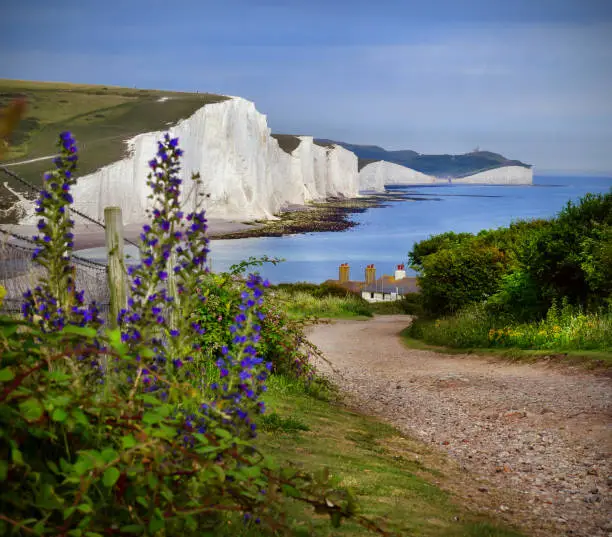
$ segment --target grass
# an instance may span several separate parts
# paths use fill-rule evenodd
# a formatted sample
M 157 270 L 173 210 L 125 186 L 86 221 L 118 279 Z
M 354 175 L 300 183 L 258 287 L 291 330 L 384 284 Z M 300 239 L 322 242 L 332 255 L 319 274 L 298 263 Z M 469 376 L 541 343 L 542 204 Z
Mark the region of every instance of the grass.
M 274 291 L 275 297 L 284 307 L 288 315 L 293 318 L 315 317 L 324 318 L 368 318 L 372 316 L 368 303 L 358 295 L 345 291 L 340 288 L 327 288 L 309 284 L 285 285 L 277 286 Z
M 422 312 L 419 293 L 409 293 L 403 300 L 391 302 L 370 303 L 355 293 L 349 291 L 337 285 L 324 283 L 319 285 L 305 282 L 289 284 L 281 284 L 276 287 L 276 295 L 292 317 L 296 318 L 309 317 L 351 319 L 367 319 L 375 315 L 409 314 L 418 315 Z
M 295 149 L 300 145 L 301 141 L 299 137 L 293 135 L 283 134 L 272 134 L 272 137 L 276 139 L 281 149 L 288 154 L 292 154 Z
M 298 422 L 306 428 L 266 427 L 266 418 L 262 418 L 262 425 L 259 439 L 260 449 L 274 456 L 279 463 L 292 464 L 314 472 L 328 467 L 339 486 L 348 487 L 356 495 L 362 506 L 362 514 L 376 520 L 386 519 L 386 527 L 404 535 L 463 537 L 520 537 L 520 533 L 466 510 L 455 497 L 444 491 L 432 481 L 444 480 L 444 476 L 437 468 L 428 466 L 428 448 L 405 437 L 391 426 L 347 410 L 332 400 L 323 400 L 307 394 L 302 383 L 283 377 L 272 376 L 270 380 L 265 404 L 280 417 L 271 420 L 286 423 Z M 345 521 L 339 529 L 331 529 L 327 519 L 316 514 L 300 504 L 292 503 L 290 515 L 297 536 L 363 536 L 372 534 L 353 522 Z M 244 528 L 236 518 L 231 518 L 225 530 L 220 530 L 216 535 L 235 535 L 241 537 L 263 535 L 257 529 Z
M 487 313 L 483 306 L 474 306 L 467 308 L 458 313 L 438 319 L 417 319 L 403 334 L 405 340 L 412 348 L 427 348 L 446 352 L 481 353 L 491 354 L 515 360 L 540 360 L 545 357 L 550 360 L 584 364 L 591 367 L 612 367 L 612 312 L 586 313 L 566 304 L 560 307 L 553 305 L 545 318 L 538 322 L 526 323 L 505 323 L 494 316 Z
M 143 132 L 165 130 L 169 125 L 189 116 L 204 105 L 224 101 L 226 97 L 209 94 L 186 93 L 105 86 L 36 82 L 0 79 L 0 108 L 18 96 L 25 97 L 28 104 L 25 116 L 13 138 L 10 151 L 5 157 L 4 162 L 27 160 L 54 154 L 58 132 L 69 129 L 76 137 L 79 147 L 79 174 L 84 175 L 122 158 L 126 151 L 125 140 Z M 41 183 L 42 174 L 52 166 L 50 159 L 12 167 L 11 169 L 35 185 Z M 0 203 L 0 209 L 5 208 L 14 201 L 13 196 L 4 191 L 1 197 L 5 203 Z M 10 186 L 23 193 L 23 186 L 14 183 L 7 177 Z M 159 102 L 163 96 L 168 100 Z
M 600 351 L 566 351 L 511 348 L 477 347 L 464 347 L 460 348 L 447 346 L 429 344 L 411 336 L 410 326 L 401 332 L 402 342 L 409 348 L 420 350 L 427 350 L 447 354 L 468 354 L 494 356 L 505 360 L 532 363 L 546 361 L 553 363 L 563 363 L 569 365 L 576 365 L 590 369 L 607 369 L 612 368 L 612 352 Z

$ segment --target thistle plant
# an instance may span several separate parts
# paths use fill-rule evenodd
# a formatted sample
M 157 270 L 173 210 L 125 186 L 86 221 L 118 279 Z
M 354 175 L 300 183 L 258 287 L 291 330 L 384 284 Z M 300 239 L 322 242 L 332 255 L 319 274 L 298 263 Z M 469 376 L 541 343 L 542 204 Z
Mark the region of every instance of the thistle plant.
M 71 262 L 71 254 L 74 246 L 73 221 L 70 217 L 69 208 L 73 201 L 70 191 L 76 180 L 74 176 L 78 159 L 77 149 L 74 138 L 69 132 L 62 132 L 58 140 L 59 156 L 54 159 L 55 170 L 44 175 L 44 183 L 36 203 L 36 213 L 39 217 L 37 225 L 40 234 L 32 238 L 38 244 L 31 257 L 37 264 L 45 269 L 47 274 L 39 280 L 39 285 L 25 293 L 22 308 L 23 316 L 27 319 L 36 322 L 44 332 L 61 330 L 66 324 L 81 326 L 99 327 L 102 323 L 96 303 L 85 306 L 83 291 L 77 291 L 75 284 L 75 269 Z

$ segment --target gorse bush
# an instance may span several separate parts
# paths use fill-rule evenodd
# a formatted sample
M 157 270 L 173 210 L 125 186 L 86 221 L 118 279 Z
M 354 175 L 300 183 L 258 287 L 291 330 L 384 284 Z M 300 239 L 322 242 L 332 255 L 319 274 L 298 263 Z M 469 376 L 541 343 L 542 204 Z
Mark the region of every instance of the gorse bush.
M 265 282 L 255 273 L 225 289 L 232 296 L 228 306 L 223 293 L 202 292 L 214 288 L 216 279 L 206 268 L 207 245 L 205 213 L 198 210 L 184 215 L 180 207 L 180 155 L 178 140 L 166 136 L 158 145 L 157 156 L 150 161 L 151 222 L 142 229 L 139 265 L 130 269 L 130 298 L 119 316 L 117 330 L 104 329 L 96 307 L 84 305 L 83 295 L 74 286 L 70 261 L 73 223 L 68 216 L 77 151 L 70 133 L 62 133 L 56 171 L 47 175 L 38 204 L 40 234 L 35 259 L 48 270 L 49 277 L 25 296 L 23 321 L 0 318 L 0 535 L 52 535 L 96 537 L 103 535 L 214 535 L 225 513 L 243 513 L 245 522 L 279 534 L 290 531 L 284 512 L 287 501 L 301 501 L 328 515 L 335 526 L 345 517 L 353 517 L 368 528 L 377 528 L 355 514 L 355 504 L 349 493 L 332 502 L 333 486 L 324 478 L 317 479 L 297 469 L 281 468 L 256 450 L 256 422 L 264 408 L 260 398 L 273 365 L 266 357 L 277 342 L 265 342 L 266 326 Z M 224 319 L 227 331 L 214 331 Z

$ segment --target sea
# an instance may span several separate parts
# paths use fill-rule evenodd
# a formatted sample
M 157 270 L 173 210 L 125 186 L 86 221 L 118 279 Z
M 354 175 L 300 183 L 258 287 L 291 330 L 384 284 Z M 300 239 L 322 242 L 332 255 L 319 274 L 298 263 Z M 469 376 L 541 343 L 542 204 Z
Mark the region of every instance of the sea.
M 338 268 L 341 263 L 349 263 L 352 279 L 363 280 L 366 265 L 376 265 L 377 275 L 392 274 L 398 264 L 408 265 L 408 253 L 415 243 L 437 234 L 449 231 L 476 233 L 484 229 L 492 229 L 509 225 L 512 221 L 554 217 L 570 201 L 575 202 L 588 193 L 606 193 L 612 191 L 612 177 L 548 176 L 534 176 L 533 185 L 470 185 L 448 184 L 387 187 L 391 191 L 399 191 L 410 196 L 413 200 L 390 202 L 387 207 L 373 208 L 350 216 L 356 226 L 340 232 L 322 232 L 283 236 L 211 241 L 210 261 L 213 271 L 227 270 L 230 266 L 250 257 L 268 256 L 285 260 L 275 265 L 267 263 L 256 269 L 272 283 L 307 282 L 317 283 L 338 278 Z M 407 275 L 416 274 L 408 268 Z
M 509 225 L 512 221 L 554 217 L 571 201 L 575 203 L 588 193 L 606 193 L 612 191 L 612 177 L 558 176 L 535 176 L 532 185 L 470 185 L 448 184 L 399 186 L 387 187 L 391 191 L 402 192 L 410 197 L 410 201 L 392 201 L 386 205 L 350 215 L 356 226 L 340 232 L 315 232 L 283 236 L 211 241 L 209 264 L 213 271 L 224 271 L 244 260 L 266 256 L 283 260 L 277 264 L 267 263 L 253 269 L 273 283 L 309 282 L 316 283 L 338 278 L 338 268 L 341 263 L 349 263 L 351 279 L 363 280 L 366 265 L 375 264 L 378 276 L 393 273 L 398 264 L 406 265 L 408 275 L 416 274 L 408 268 L 408 253 L 415 243 L 437 234 L 449 231 L 476 233 L 484 229 L 492 229 Z M 106 254 L 103 248 L 77 251 L 79 255 L 96 259 Z M 138 254 L 132 246 L 125 249 L 134 261 Z

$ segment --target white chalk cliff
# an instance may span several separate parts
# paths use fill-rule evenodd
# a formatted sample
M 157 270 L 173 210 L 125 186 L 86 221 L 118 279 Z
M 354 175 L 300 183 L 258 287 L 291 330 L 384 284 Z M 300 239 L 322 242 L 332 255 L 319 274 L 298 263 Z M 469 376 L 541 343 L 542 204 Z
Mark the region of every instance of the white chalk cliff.
M 372 191 L 383 192 L 386 185 L 410 185 L 440 183 L 449 183 L 449 179 L 430 176 L 404 166 L 384 161 L 377 161 L 364 166 L 359 173 L 359 182 L 361 191 Z M 487 184 L 510 185 L 524 185 L 533 183 L 533 169 L 521 166 L 506 166 L 458 178 L 451 178 L 450 183 L 455 184 Z
M 285 153 L 271 134 L 265 116 L 256 110 L 254 103 L 241 98 L 233 97 L 223 102 L 205 105 L 188 118 L 169 128 L 170 135 L 179 137 L 179 145 L 184 151 L 182 167 L 183 190 L 181 204 L 187 210 L 191 210 L 200 198 L 210 217 L 234 219 L 254 219 L 271 218 L 284 206 L 334 196 L 355 197 L 359 190 L 357 156 L 340 146 L 324 147 L 314 144 L 312 137 L 300 136 L 300 144 L 291 154 Z M 138 135 L 127 142 L 129 156 L 79 179 L 73 191 L 76 208 L 101 221 L 105 206 L 121 206 L 125 223 L 140 223 L 146 220 L 149 190 L 145 180 L 149 172 L 148 162 L 155 154 L 163 132 L 151 132 Z M 203 181 L 198 189 L 191 178 L 191 172 L 199 172 Z M 203 199 L 202 193 L 210 196 Z
M 364 191 L 375 191 L 379 192 L 384 191 L 386 185 L 402 185 L 425 184 L 430 184 L 435 182 L 435 178 L 404 166 L 386 161 L 378 161 L 366 165 L 359 171 L 359 179 L 360 189 Z
M 459 178 L 452 179 L 452 183 L 471 184 L 489 184 L 512 185 L 533 184 L 533 169 L 520 166 L 506 166 L 481 172 L 471 175 Z
M 254 103 L 238 97 L 230 97 L 225 101 L 205 105 L 188 118 L 169 128 L 170 135 L 179 137 L 179 145 L 184 151 L 181 171 L 183 182 L 181 205 L 186 210 L 193 210 L 200 202 L 210 217 L 238 220 L 269 219 L 287 206 L 335 196 L 354 197 L 362 190 L 384 191 L 385 185 L 436 183 L 442 180 L 400 165 L 384 161 L 370 163 L 358 172 L 358 159 L 354 153 L 336 144 L 317 145 L 311 136 L 300 136 L 298 146 L 289 154 L 282 149 L 267 125 L 266 116 L 256 110 Z M 147 132 L 127 140 L 128 156 L 79 179 L 73 190 L 75 208 L 98 220 L 103 220 L 105 206 L 121 206 L 125 224 L 145 222 L 150 190 L 147 184 L 148 162 L 157 153 L 157 142 L 162 139 L 164 132 Z M 517 166 L 509 166 L 454 179 L 452 183 L 497 184 L 532 184 L 532 169 Z M 38 220 L 30 201 L 22 224 L 32 224 Z M 202 181 L 199 186 L 191 180 L 191 172 L 199 172 Z

